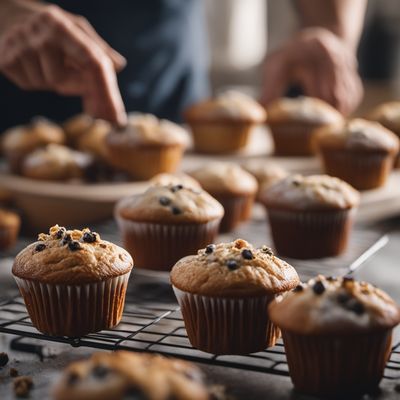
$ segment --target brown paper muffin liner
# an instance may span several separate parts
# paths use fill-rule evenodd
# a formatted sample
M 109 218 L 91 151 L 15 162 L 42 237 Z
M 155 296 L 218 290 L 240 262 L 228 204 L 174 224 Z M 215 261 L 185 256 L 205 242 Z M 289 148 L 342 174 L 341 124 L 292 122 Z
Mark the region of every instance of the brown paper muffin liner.
M 0 226 L 0 251 L 3 251 L 8 249 L 14 246 L 16 242 L 19 230 L 19 225 L 14 225 L 16 226 Z
M 333 150 L 322 150 L 321 155 L 323 167 L 326 173 L 344 180 L 350 184 L 355 188 L 359 190 L 367 190 L 377 188 L 384 185 L 393 167 L 395 161 L 394 159 L 395 155 L 393 154 L 378 152 L 356 152 Z
M 279 255 L 302 259 L 318 258 L 334 256 L 341 254 L 346 250 L 351 229 L 353 222 L 354 209 L 344 210 L 307 211 L 291 210 L 284 210 L 267 208 L 268 217 L 272 236 L 275 247 Z
M 181 258 L 189 255 L 196 254 L 198 250 L 214 242 L 217 235 L 220 222 L 220 218 L 205 223 L 193 224 L 175 224 L 143 222 L 138 222 L 125 219 L 117 215 L 117 220 L 122 236 L 124 247 L 132 256 L 135 261 L 135 267 L 139 268 L 164 271 L 170 271 L 173 265 Z
M 204 296 L 185 292 L 173 286 L 173 289 L 181 309 L 188 337 L 192 346 L 202 351 L 214 354 L 247 354 L 260 351 L 275 345 L 276 341 L 280 336 L 280 330 L 269 320 L 267 309 L 269 302 L 273 300 L 274 296 L 267 296 L 244 298 L 223 298 Z
M 193 137 L 195 150 L 198 152 L 209 153 L 230 153 L 238 151 L 247 145 L 249 138 L 251 129 L 253 128 L 254 124 L 250 122 L 242 122 L 216 121 L 214 122 L 190 122 L 189 124 L 191 128 Z
M 314 141 L 315 131 L 322 125 L 316 124 L 310 124 L 287 121 L 288 122 L 272 123 L 269 124 L 275 147 L 275 154 L 283 156 L 309 156 L 315 154 Z
M 158 145 L 150 146 L 151 145 L 128 146 L 124 147 L 110 144 L 107 148 L 107 157 L 109 162 L 115 167 L 128 173 L 134 178 L 142 180 L 147 180 L 160 173 L 172 173 L 176 171 L 181 161 L 184 150 L 183 146 L 179 145 Z
M 46 284 L 16 277 L 15 278 L 33 325 L 41 332 L 49 335 L 60 336 L 79 337 L 87 334 L 114 327 L 120 322 L 124 306 L 126 291 L 130 274 L 130 272 L 123 275 L 112 278 L 105 281 L 79 285 Z
M 283 339 L 291 378 L 296 390 L 308 394 L 320 396 L 340 398 L 345 395 L 358 394 L 374 391 L 382 378 L 386 363 L 390 355 L 391 347 L 392 329 L 382 331 L 362 334 L 348 334 L 332 336 L 322 335 L 302 335 L 282 330 Z

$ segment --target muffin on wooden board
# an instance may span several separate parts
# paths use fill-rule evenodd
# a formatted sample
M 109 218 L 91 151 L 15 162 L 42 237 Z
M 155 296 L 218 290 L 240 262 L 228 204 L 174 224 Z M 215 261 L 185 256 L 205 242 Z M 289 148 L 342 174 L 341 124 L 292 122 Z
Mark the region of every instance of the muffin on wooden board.
M 186 361 L 161 356 L 156 354 L 136 353 L 125 351 L 94 353 L 89 359 L 72 363 L 65 370 L 60 380 L 53 389 L 54 400 L 120 400 L 131 399 L 156 400 L 211 400 L 211 395 L 209 389 L 206 385 L 201 370 L 193 364 Z
M 371 112 L 366 115 L 366 119 L 378 122 L 388 129 L 394 133 L 400 138 L 400 101 L 390 101 L 382 104 L 374 108 Z M 396 160 L 396 167 L 399 168 L 400 166 L 400 153 L 398 153 Z
M 225 212 L 220 228 L 220 232 L 228 232 L 232 230 L 242 222 L 250 218 L 254 201 L 257 194 L 258 186 L 257 181 L 253 176 L 238 165 L 233 163 L 219 162 L 212 162 L 190 172 L 190 175 L 196 179 L 204 189 L 219 201 L 223 205 Z
M 314 175 L 308 176 L 294 175 L 288 177 L 269 187 L 261 195 L 261 202 L 266 206 L 273 241 L 279 255 L 302 259 L 327 257 L 339 255 L 346 250 L 355 212 L 360 200 L 359 193 L 347 183 L 339 179 L 325 175 Z
M 63 131 L 59 126 L 41 116 L 32 120 L 30 124 L 13 127 L 4 132 L 2 139 L 2 151 L 8 162 L 12 172 L 19 173 L 23 160 L 29 153 L 38 148 L 45 146 L 50 143 L 61 144 L 65 143 L 65 136 Z
M 131 256 L 123 249 L 109 242 L 102 240 L 98 234 L 89 230 L 67 230 L 57 225 L 50 228 L 49 234 L 40 234 L 37 242 L 32 243 L 18 254 L 13 265 L 12 271 L 34 326 L 43 333 L 50 335 L 76 337 L 110 328 L 118 324 L 121 318 L 125 300 L 125 295 L 129 277 L 133 264 Z
M 194 104 L 185 111 L 184 118 L 191 128 L 193 136 L 195 150 L 200 152 L 209 153 L 229 153 L 238 151 L 247 145 L 250 132 L 256 125 L 264 123 L 266 119 L 266 113 L 263 107 L 250 97 L 242 93 L 234 91 L 227 91 L 213 98 Z
M 152 178 L 149 182 L 153 185 L 160 186 L 177 185 L 181 184 L 185 187 L 190 187 L 194 189 L 201 189 L 201 184 L 189 175 L 181 172 L 177 173 L 164 173 L 158 174 Z
M 179 260 L 171 271 L 171 283 L 180 306 L 190 342 L 197 349 L 215 354 L 246 354 L 259 351 L 274 345 L 281 334 L 270 321 L 267 314 L 267 304 L 277 296 L 295 287 L 300 281 L 294 268 L 274 255 L 268 247 L 255 248 L 241 238 L 229 243 L 211 244 L 192 255 Z
M 325 126 L 341 122 L 343 119 L 342 115 L 330 105 L 319 99 L 302 96 L 295 98 L 282 98 L 277 100 L 267 107 L 268 117 L 268 124 L 270 128 L 275 146 L 275 154 L 285 156 L 308 156 L 315 153 L 313 146 L 313 139 L 316 129 Z
M 222 205 L 202 189 L 195 189 L 178 184 L 165 186 L 152 186 L 143 193 L 123 199 L 116 205 L 115 216 L 122 235 L 124 246 L 133 256 L 137 267 L 142 268 L 169 271 L 174 264 L 181 258 L 195 252 L 200 248 L 215 240 L 224 211 Z
M 129 115 L 127 126 L 123 129 L 115 130 L 106 136 L 107 154 L 108 162 L 113 166 L 130 174 L 133 178 L 145 180 L 150 178 L 159 173 L 166 172 L 171 173 L 176 171 L 181 161 L 182 156 L 189 143 L 189 136 L 187 132 L 178 125 L 167 120 L 159 119 L 153 115 L 149 114 L 140 114 L 138 113 Z
M 362 119 L 357 118 L 349 121 L 343 124 L 327 127 L 319 130 L 315 140 L 317 150 L 321 158 L 324 169 L 327 174 L 338 177 L 349 183 L 358 190 L 364 190 L 373 189 L 384 185 L 392 169 L 399 150 L 399 139 L 394 133 L 388 130 L 378 123 L 372 122 Z
M 16 242 L 19 233 L 21 222 L 19 215 L 12 211 L 0 208 L 0 251 L 6 250 L 14 246 Z
M 281 329 L 291 378 L 296 390 L 313 395 L 340 398 L 351 395 L 358 395 L 375 390 L 381 379 L 391 350 L 392 330 L 400 321 L 400 309 L 387 294 L 368 283 L 355 281 L 349 277 L 336 279 L 319 276 L 306 284 L 300 285 L 281 299 L 272 302 L 269 307 L 269 314 L 272 321 Z

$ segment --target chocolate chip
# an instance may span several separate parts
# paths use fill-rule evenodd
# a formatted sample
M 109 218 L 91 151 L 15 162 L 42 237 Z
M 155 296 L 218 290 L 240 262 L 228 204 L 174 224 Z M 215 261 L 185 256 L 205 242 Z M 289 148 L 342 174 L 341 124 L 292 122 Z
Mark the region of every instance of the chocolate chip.
M 66 231 L 67 230 L 63 227 L 61 227 L 56 233 L 55 235 L 57 239 L 61 239 L 65 233 Z
M 351 296 L 347 293 L 339 293 L 337 297 L 337 301 L 341 304 L 344 304 L 348 302 L 351 298 Z
M 159 199 L 159 203 L 163 206 L 169 206 L 171 203 L 171 199 L 165 196 L 161 196 Z
M 70 372 L 67 377 L 67 379 L 66 381 L 68 386 L 73 386 L 80 380 L 80 376 L 75 372 Z
M 350 282 L 354 281 L 354 278 L 352 276 L 348 275 L 347 275 L 343 277 L 343 283 Z
M 333 276 L 329 276 L 325 279 L 330 282 L 336 281 L 336 278 Z
M 9 371 L 10 378 L 11 377 L 17 377 L 19 373 L 18 374 L 18 370 L 15 368 L 11 367 Z
M 96 232 L 85 232 L 82 237 L 82 240 L 87 243 L 93 243 L 97 241 L 98 236 Z
M 183 185 L 182 184 L 179 184 L 172 186 L 170 190 L 173 192 L 176 192 L 183 189 Z
M 356 299 L 352 299 L 348 301 L 346 305 L 346 309 L 352 311 L 358 315 L 362 315 L 365 311 L 365 308 L 363 304 L 357 300 Z
M 293 292 L 302 292 L 304 289 L 303 285 L 301 284 L 297 285 L 293 290 Z
M 316 281 L 313 286 L 312 288 L 315 294 L 320 295 L 325 292 L 325 287 L 322 281 Z
M 272 249 L 265 245 L 264 244 L 261 248 L 261 250 L 262 252 L 271 256 L 275 255 L 274 254 L 272 250 Z
M 75 241 L 70 241 L 68 244 L 69 249 L 72 251 L 76 251 L 82 249 L 82 248 L 79 242 L 74 240 Z
M 110 369 L 107 367 L 103 365 L 96 365 L 92 370 L 92 375 L 97 378 L 103 378 L 110 373 Z
M 395 391 L 400 393 L 400 384 L 396 384 L 394 388 Z
M 232 259 L 233 260 L 228 260 L 226 264 L 229 269 L 231 270 L 235 270 L 239 268 L 239 265 L 237 261 Z
M 174 205 L 171 209 L 171 210 L 174 215 L 178 215 L 182 213 L 182 210 L 179 208 L 175 206 Z
M 205 251 L 206 254 L 210 254 L 214 252 L 216 248 L 216 245 L 214 244 L 210 244 L 206 246 Z
M 40 252 L 44 250 L 46 247 L 46 245 L 44 243 L 40 243 L 36 245 L 35 250 L 36 252 Z
M 253 254 L 250 249 L 246 249 L 242 250 L 241 254 L 244 259 L 248 260 L 252 260 L 254 257 L 253 258 Z
M 65 235 L 62 240 L 62 245 L 68 244 L 71 240 L 72 242 L 72 238 L 70 234 L 65 234 Z
M 297 179 L 293 179 L 292 182 L 293 185 L 296 186 L 300 186 L 300 181 Z
M 9 358 L 7 353 L 3 352 L 1 352 L 0 355 L 0 367 L 4 367 L 9 361 Z

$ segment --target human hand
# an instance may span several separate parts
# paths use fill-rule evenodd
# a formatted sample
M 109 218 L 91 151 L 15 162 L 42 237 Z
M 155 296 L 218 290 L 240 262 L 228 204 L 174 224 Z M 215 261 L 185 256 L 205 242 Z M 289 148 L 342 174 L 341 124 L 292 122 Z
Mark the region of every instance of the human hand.
M 299 33 L 274 52 L 267 56 L 264 67 L 264 81 L 261 101 L 266 104 L 283 95 L 291 85 L 299 86 L 307 96 L 316 97 L 326 101 L 346 115 L 352 112 L 358 105 L 362 98 L 363 92 L 362 84 L 357 71 L 357 62 L 353 51 L 337 36 L 325 28 L 306 28 Z
M 121 125 L 126 124 L 126 114 L 117 82 L 116 73 L 124 67 L 126 62 L 124 57 L 110 47 L 96 32 L 85 18 L 71 14 L 54 5 L 23 0 L 5 1 L 5 10 L 1 10 L 0 47 L 0 72 L 21 88 L 27 90 L 49 90 L 64 95 L 81 96 L 85 112 Z

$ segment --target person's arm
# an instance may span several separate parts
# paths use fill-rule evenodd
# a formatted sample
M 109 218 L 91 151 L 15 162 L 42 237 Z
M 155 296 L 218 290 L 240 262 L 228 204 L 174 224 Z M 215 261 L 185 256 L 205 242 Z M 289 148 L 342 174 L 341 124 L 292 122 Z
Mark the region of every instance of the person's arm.
M 102 40 L 85 18 L 71 14 L 54 5 L 30 0 L 0 0 L 0 72 L 21 88 L 27 90 L 51 90 L 63 95 L 81 96 L 85 112 L 121 125 L 126 122 L 126 115 L 115 73 L 124 67 L 125 59 Z
M 357 71 L 356 49 L 362 27 L 366 5 L 366 0 L 296 0 L 301 22 L 301 29 L 280 47 L 266 58 L 264 72 L 264 83 L 262 97 L 262 101 L 266 104 L 283 95 L 291 85 L 299 86 L 306 95 L 321 98 L 340 110 L 345 114 L 351 113 L 358 105 L 362 97 L 363 91 L 362 84 Z

